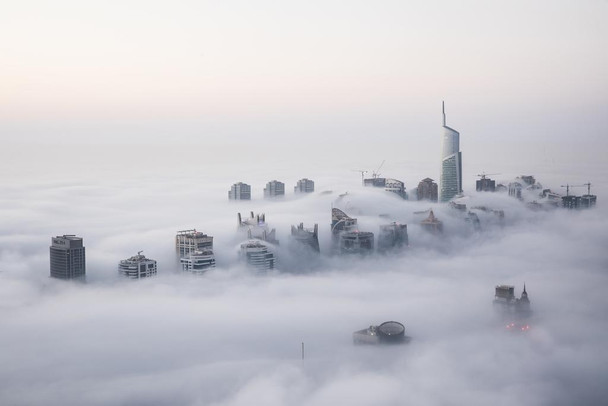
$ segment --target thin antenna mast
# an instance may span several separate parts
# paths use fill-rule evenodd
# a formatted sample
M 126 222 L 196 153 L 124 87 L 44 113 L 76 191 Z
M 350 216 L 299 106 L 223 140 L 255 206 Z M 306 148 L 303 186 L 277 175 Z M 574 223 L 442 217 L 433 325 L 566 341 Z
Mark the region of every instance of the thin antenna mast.
M 445 109 L 445 105 L 444 101 L 442 101 L 442 105 L 443 121 L 443 125 L 445 128 L 446 124 L 446 120 Z

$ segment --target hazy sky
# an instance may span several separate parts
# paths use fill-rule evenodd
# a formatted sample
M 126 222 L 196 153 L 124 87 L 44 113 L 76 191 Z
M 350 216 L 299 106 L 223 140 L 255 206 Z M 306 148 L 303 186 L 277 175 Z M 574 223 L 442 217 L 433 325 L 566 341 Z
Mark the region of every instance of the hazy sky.
M 260 153 L 269 142 L 276 152 L 285 153 L 297 145 L 299 150 L 328 156 L 336 153 L 319 150 L 315 142 L 353 154 L 363 148 L 374 154 L 372 160 L 438 160 L 441 99 L 447 102 L 448 124 L 461 131 L 465 162 L 508 163 L 497 149 L 526 162 L 570 159 L 597 162 L 602 159 L 608 125 L 608 34 L 606 1 L 375 1 L 253 1 L 23 1 L 5 3 L 0 18 L 0 135 L 8 142 L 63 143 L 203 144 L 208 147 L 244 145 Z M 473 171 L 497 172 L 501 169 L 480 168 Z

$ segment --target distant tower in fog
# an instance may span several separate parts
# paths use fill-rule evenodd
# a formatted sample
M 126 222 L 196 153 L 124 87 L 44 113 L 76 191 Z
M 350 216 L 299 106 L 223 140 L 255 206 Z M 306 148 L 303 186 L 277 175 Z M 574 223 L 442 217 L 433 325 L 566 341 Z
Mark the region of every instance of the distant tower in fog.
M 429 178 L 425 178 L 418 184 L 417 193 L 417 200 L 429 200 L 433 202 L 438 202 L 438 185 L 433 180 Z
M 83 239 L 74 235 L 64 235 L 52 238 L 52 244 L 50 247 L 50 276 L 59 279 L 84 279 L 86 270 L 85 251 L 83 244 Z
M 306 178 L 302 178 L 304 179 L 299 180 L 294 188 L 294 192 L 297 193 L 310 193 L 314 192 L 314 181 L 310 180 Z
M 229 200 L 251 200 L 251 186 L 241 182 L 239 182 L 232 185 L 231 189 L 228 193 Z
M 284 183 L 276 180 L 272 180 L 266 184 L 266 186 L 264 189 L 264 197 L 267 198 L 281 197 L 285 195 L 285 187 Z
M 449 201 L 462 191 L 462 155 L 459 149 L 459 132 L 447 126 L 446 123 L 445 106 L 442 102 L 443 122 L 442 160 L 441 166 L 440 187 L 440 200 L 443 202 Z

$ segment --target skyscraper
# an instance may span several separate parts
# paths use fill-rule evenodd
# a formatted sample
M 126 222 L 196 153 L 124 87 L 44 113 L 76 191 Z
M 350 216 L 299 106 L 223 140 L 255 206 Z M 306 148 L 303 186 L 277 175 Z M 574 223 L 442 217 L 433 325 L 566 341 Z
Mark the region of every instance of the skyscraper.
M 459 132 L 446 125 L 445 106 L 442 102 L 443 122 L 442 162 L 441 166 L 440 187 L 440 200 L 444 202 L 448 201 L 458 194 L 462 192 L 462 155 L 459 149 Z
M 438 185 L 432 180 L 434 179 L 426 178 L 419 183 L 417 190 L 417 200 L 429 200 L 437 203 L 438 197 Z
M 231 189 L 228 194 L 230 200 L 251 200 L 251 186 L 241 182 L 239 182 L 232 185 Z
M 264 196 L 265 198 L 269 198 L 280 197 L 285 195 L 285 187 L 284 183 L 276 180 L 272 180 L 266 184 L 266 186 L 264 189 Z
M 50 247 L 50 276 L 55 278 L 64 279 L 84 279 L 86 270 L 85 253 L 85 249 L 82 238 L 71 235 L 52 237 L 52 244 Z
M 302 178 L 304 179 L 299 180 L 294 188 L 294 192 L 297 193 L 310 193 L 314 192 L 314 181 L 310 180 L 306 178 Z

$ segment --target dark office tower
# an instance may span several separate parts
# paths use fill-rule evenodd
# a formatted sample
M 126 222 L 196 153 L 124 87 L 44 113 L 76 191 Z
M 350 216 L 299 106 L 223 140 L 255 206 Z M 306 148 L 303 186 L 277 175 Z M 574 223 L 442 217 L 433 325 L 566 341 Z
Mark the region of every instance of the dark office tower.
M 85 253 L 85 249 L 82 238 L 71 235 L 52 237 L 52 244 L 50 247 L 50 276 L 55 278 L 64 279 L 84 279 L 86 270 Z
M 481 192 L 494 192 L 496 188 L 495 184 L 495 180 L 488 178 L 484 175 L 482 175 L 481 179 L 476 181 L 476 191 Z
M 434 179 L 426 178 L 419 183 L 417 190 L 417 200 L 429 200 L 433 202 L 438 202 L 438 185 L 432 180 Z

